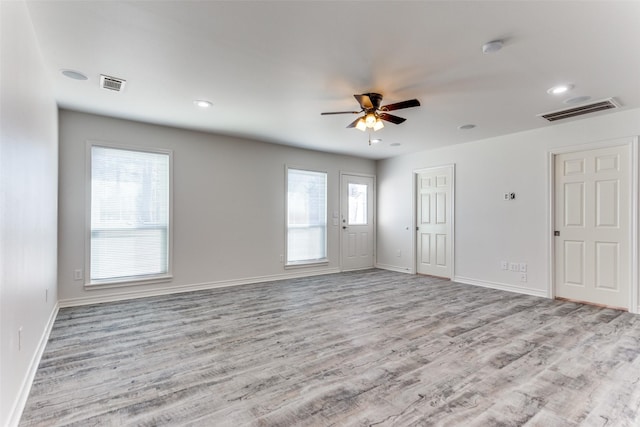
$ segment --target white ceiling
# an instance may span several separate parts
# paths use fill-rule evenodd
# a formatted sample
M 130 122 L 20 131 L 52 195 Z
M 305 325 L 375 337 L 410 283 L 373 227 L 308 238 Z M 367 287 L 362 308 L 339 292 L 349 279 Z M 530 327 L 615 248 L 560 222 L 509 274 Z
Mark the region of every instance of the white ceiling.
M 640 107 L 640 1 L 469 1 L 261 1 L 27 1 L 59 107 L 89 112 L 376 159 L 552 125 L 535 115 L 568 107 L 562 100 L 588 94 L 595 100 L 614 96 L 626 109 Z M 383 142 L 369 147 L 367 133 L 344 127 L 357 117 L 350 115 L 320 116 L 323 111 L 358 110 L 353 94 L 378 92 L 384 95 L 383 105 L 417 97 L 423 106 L 394 112 L 408 121 L 400 125 L 389 124 L 371 136 Z M 119 94 L 99 88 L 100 73 L 126 79 L 125 90 Z M 505 39 L 505 48 L 495 54 L 482 54 L 481 45 L 493 39 Z M 547 89 L 559 83 L 571 83 L 576 87 L 566 96 L 549 96 Z M 62 69 L 73 69 L 88 75 L 88 81 L 71 80 L 60 73 Z M 195 99 L 209 99 L 214 105 L 205 111 L 192 105 Z M 477 128 L 463 132 L 456 127 L 471 122 Z

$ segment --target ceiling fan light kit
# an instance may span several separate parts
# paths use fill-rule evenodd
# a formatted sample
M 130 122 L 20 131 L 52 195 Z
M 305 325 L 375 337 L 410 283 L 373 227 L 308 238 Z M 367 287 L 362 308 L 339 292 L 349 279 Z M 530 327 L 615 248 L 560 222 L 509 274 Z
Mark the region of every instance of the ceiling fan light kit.
M 384 124 L 377 114 L 373 113 L 370 113 L 365 116 L 358 119 L 355 127 L 359 130 L 364 132 L 368 129 L 372 129 L 376 131 L 384 128 Z
M 326 112 L 320 114 L 322 115 L 347 114 L 359 114 L 364 113 L 364 115 L 355 120 L 346 127 L 349 128 L 355 128 L 362 131 L 369 129 L 376 131 L 385 127 L 383 121 L 387 121 L 396 124 L 402 123 L 407 119 L 386 113 L 389 111 L 420 106 L 420 102 L 416 99 L 409 100 L 383 106 L 380 106 L 382 99 L 382 95 L 377 93 L 368 93 L 359 95 L 354 95 L 362 110 L 356 111 Z

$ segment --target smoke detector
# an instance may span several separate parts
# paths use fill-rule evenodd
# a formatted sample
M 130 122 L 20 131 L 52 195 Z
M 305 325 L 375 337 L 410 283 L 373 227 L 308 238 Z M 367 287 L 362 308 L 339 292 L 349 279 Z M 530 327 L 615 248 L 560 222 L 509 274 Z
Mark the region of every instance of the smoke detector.
M 110 76 L 104 75 L 100 75 L 100 87 L 104 89 L 117 92 L 121 92 L 123 90 L 126 83 L 126 80 Z

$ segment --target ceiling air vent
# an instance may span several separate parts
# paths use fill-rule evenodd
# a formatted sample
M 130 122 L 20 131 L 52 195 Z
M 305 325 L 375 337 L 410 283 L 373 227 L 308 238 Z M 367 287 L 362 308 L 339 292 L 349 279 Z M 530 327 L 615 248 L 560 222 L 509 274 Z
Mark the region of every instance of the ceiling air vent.
M 548 113 L 541 114 L 537 115 L 551 122 L 559 120 L 571 118 L 600 111 L 611 109 L 620 108 L 619 104 L 615 102 L 613 98 L 609 98 L 601 101 L 594 102 L 580 106 Z
M 101 88 L 117 92 L 121 92 L 124 88 L 126 81 L 122 79 L 104 75 L 100 75 L 100 86 Z

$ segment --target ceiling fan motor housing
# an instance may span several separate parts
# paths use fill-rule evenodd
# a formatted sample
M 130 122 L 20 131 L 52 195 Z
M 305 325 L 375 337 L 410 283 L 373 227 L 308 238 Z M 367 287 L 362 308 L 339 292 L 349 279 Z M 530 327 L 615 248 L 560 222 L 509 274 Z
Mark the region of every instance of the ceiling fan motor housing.
M 382 99 L 382 95 L 378 93 L 366 93 L 368 94 L 364 94 L 369 97 L 370 100 L 372 105 L 371 108 L 364 109 L 368 112 L 374 112 L 380 108 L 380 106 Z

